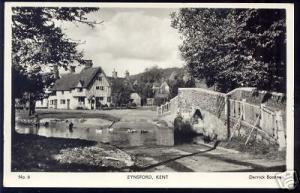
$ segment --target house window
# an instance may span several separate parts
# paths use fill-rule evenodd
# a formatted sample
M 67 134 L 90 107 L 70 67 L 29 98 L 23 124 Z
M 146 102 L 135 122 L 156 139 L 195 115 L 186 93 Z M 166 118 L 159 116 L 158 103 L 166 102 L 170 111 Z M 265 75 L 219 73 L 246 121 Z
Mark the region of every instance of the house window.
M 68 92 L 71 93 L 71 90 Z
M 41 105 L 43 105 L 43 98 L 41 101 Z
M 103 101 L 104 98 L 103 97 L 99 97 L 100 101 Z
M 78 99 L 78 103 L 83 104 L 85 103 L 85 97 L 79 97 Z
M 63 99 L 61 99 L 60 102 L 60 104 L 65 104 L 65 100 Z
M 111 102 L 111 97 L 107 97 L 107 102 Z
M 84 90 L 82 88 L 78 88 L 77 90 L 78 92 L 82 92 Z
M 104 90 L 104 86 L 96 86 L 96 90 Z
M 64 91 L 61 91 L 62 96 L 64 93 Z
M 98 81 L 102 81 L 102 77 L 98 77 L 98 79 L 97 77 Z

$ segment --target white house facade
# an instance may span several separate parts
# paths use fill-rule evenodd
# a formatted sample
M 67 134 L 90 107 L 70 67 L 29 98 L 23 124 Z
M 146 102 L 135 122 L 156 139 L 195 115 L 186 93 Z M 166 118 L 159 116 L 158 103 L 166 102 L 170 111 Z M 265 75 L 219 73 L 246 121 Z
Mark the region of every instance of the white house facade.
M 109 106 L 111 103 L 111 95 L 112 91 L 111 89 L 111 85 L 108 78 L 100 67 L 94 67 L 88 66 L 83 69 L 80 73 L 71 73 L 64 75 L 59 79 L 55 82 L 54 86 L 50 89 L 51 93 L 48 98 L 48 108 L 59 109 L 98 109 L 105 105 Z M 38 101 L 37 104 L 41 102 Z
M 36 101 L 36 103 L 35 107 L 38 108 L 48 108 L 48 100 L 49 99 L 46 98 Z

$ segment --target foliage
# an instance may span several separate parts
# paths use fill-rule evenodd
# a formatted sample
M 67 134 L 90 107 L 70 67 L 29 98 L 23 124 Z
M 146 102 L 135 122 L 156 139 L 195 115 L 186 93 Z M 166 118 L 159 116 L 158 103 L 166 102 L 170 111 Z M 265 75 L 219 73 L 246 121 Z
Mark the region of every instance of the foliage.
M 43 91 L 43 82 L 42 77 L 41 75 L 37 73 L 33 73 L 28 75 L 24 73 L 24 69 L 22 67 L 18 66 L 16 66 L 16 67 L 12 69 L 14 75 L 13 78 L 12 82 L 14 83 L 13 92 L 14 96 L 17 98 L 23 98 L 27 95 L 23 95 L 26 93 L 33 93 L 37 95 Z
M 190 73 L 196 78 L 201 79 L 205 79 L 208 86 L 215 85 L 218 90 L 225 92 L 237 87 L 246 86 L 256 87 L 260 89 L 280 91 L 285 92 L 286 88 L 285 84 L 286 78 L 286 37 L 285 14 L 285 10 L 259 9 L 213 9 L 185 8 L 173 13 L 172 14 L 172 26 L 177 29 L 181 34 L 183 39 L 183 43 L 180 47 L 181 54 L 187 64 Z
M 188 88 L 195 87 L 195 81 L 193 77 L 191 77 L 185 81 L 183 77 L 179 76 L 177 76 L 173 79 L 168 81 L 168 83 L 170 87 L 170 98 L 172 98 L 178 95 L 178 88 Z
M 81 61 L 82 54 L 75 49 L 78 43 L 66 37 L 61 28 L 57 26 L 57 22 L 61 21 L 80 22 L 93 26 L 94 22 L 88 22 L 84 15 L 99 9 L 96 8 L 68 8 L 36 7 L 15 7 L 11 9 L 13 13 L 12 18 L 12 46 L 13 66 L 20 65 L 24 67 L 28 73 L 33 68 L 41 70 L 42 65 L 55 64 L 61 66 L 66 67 L 68 63 L 75 61 Z
M 176 79 L 173 81 L 169 81 L 170 89 L 170 98 L 172 98 L 176 96 L 177 96 L 178 92 L 178 88 L 182 88 L 185 87 L 185 82 L 181 79 Z
M 117 100 L 118 102 L 117 103 L 122 105 L 123 104 L 128 104 L 130 102 L 130 98 L 131 90 L 130 90 L 126 87 L 122 87 L 119 93 L 118 92 Z
M 50 64 L 58 65 L 66 68 L 68 64 L 74 61 L 82 62 L 82 53 L 77 51 L 76 47 L 78 42 L 73 41 L 66 37 L 61 28 L 56 25 L 56 22 L 61 21 L 80 22 L 92 26 L 97 23 L 89 21 L 83 16 L 91 12 L 99 9 L 95 8 L 76 8 L 32 7 L 14 7 L 12 10 L 12 54 L 13 76 L 17 79 L 29 79 L 22 84 L 23 88 L 19 91 L 34 91 L 30 84 L 30 80 L 37 82 L 41 81 L 37 84 L 42 84 L 43 82 L 40 74 L 45 67 Z M 35 91 L 41 91 L 40 88 Z M 47 82 L 48 85 L 51 82 Z M 15 86 L 18 87 L 17 83 Z
M 138 84 L 133 87 L 135 91 L 136 92 L 141 96 L 142 100 L 143 101 L 145 102 L 147 98 L 152 98 L 154 95 L 152 88 L 154 83 L 160 80 L 163 76 L 163 74 L 162 69 L 161 69 L 156 66 L 154 66 L 150 68 L 146 68 L 144 72 L 143 71 L 142 76 L 138 77 Z
M 127 104 L 130 102 L 130 95 L 133 91 L 133 90 L 130 83 L 126 80 L 120 79 L 112 79 L 112 93 L 113 103 L 117 106 L 119 106 Z
M 25 92 L 29 93 L 30 109 L 34 108 L 34 104 L 33 100 L 40 98 L 43 91 L 43 87 L 49 85 L 54 81 L 53 76 L 49 75 L 43 76 L 42 71 L 51 64 L 60 66 L 67 68 L 68 64 L 75 61 L 82 63 L 83 54 L 76 49 L 79 42 L 76 42 L 66 37 L 61 28 L 57 26 L 57 22 L 61 21 L 78 22 L 84 23 L 92 27 L 97 23 L 93 21 L 88 21 L 85 15 L 91 12 L 99 10 L 96 8 L 83 8 L 45 7 L 14 7 L 12 10 L 12 64 L 13 68 L 12 71 L 14 87 L 13 92 L 13 97 L 21 97 Z
M 150 68 L 146 68 L 144 73 L 143 74 L 142 78 L 141 76 L 141 81 L 145 83 L 153 83 L 162 78 L 162 73 L 161 69 L 160 69 L 156 66 L 154 66 Z

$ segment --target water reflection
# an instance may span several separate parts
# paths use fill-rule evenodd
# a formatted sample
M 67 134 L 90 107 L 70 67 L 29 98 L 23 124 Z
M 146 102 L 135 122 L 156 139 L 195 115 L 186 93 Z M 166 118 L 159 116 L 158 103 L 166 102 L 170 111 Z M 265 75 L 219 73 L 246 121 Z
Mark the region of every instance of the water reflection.
M 168 128 L 159 128 L 154 125 L 136 122 L 132 123 L 126 122 L 119 122 L 115 124 L 110 128 L 112 122 L 107 120 L 97 118 L 79 119 L 52 119 L 46 118 L 40 120 L 39 127 L 31 126 L 16 122 L 16 131 L 20 133 L 29 134 L 35 134 L 48 137 L 76 138 L 108 143 L 122 147 L 129 146 L 157 145 L 174 146 L 174 137 L 173 130 Z M 137 131 L 132 133 L 128 132 L 128 128 L 133 128 Z

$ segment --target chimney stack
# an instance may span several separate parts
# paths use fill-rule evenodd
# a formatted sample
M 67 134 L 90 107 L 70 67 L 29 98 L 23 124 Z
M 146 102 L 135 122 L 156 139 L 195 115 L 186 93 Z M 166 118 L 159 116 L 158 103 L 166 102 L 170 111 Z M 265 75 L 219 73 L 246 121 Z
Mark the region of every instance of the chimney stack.
M 84 61 L 85 65 L 85 68 L 90 68 L 94 65 L 93 64 L 92 60 L 86 60 Z
M 116 79 L 117 77 L 117 71 L 116 73 L 115 68 L 112 73 L 112 77 Z
M 75 70 L 76 66 L 70 66 L 70 71 L 71 73 L 75 73 Z

